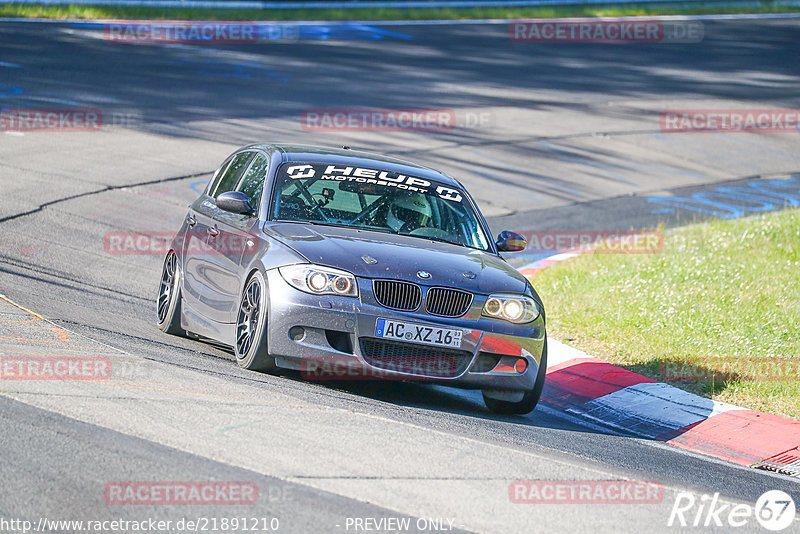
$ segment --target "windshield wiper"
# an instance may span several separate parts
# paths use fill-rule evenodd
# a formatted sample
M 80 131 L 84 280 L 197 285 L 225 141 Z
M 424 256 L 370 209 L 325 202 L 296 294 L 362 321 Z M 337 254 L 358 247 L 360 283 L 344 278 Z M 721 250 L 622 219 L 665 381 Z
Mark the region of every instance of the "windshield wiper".
M 441 242 L 458 246 L 465 246 L 463 244 L 441 238 L 419 235 L 407 233 L 398 233 L 397 235 L 407 236 L 437 242 Z
M 299 224 L 304 224 L 324 226 L 353 229 L 356 230 L 373 231 L 383 233 L 394 234 L 394 232 L 383 228 L 366 226 L 356 226 L 344 223 L 329 222 L 308 220 L 291 220 L 273 219 L 272 222 L 287 222 Z

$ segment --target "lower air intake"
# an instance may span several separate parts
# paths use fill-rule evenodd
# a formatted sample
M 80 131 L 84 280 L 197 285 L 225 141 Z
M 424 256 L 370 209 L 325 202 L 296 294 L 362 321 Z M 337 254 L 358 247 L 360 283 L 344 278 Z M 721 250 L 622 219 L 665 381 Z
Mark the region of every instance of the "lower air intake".
M 369 364 L 377 368 L 414 375 L 441 378 L 450 378 L 458 376 L 464 372 L 472 359 L 472 353 L 465 351 L 383 340 L 372 338 L 359 338 L 362 355 Z

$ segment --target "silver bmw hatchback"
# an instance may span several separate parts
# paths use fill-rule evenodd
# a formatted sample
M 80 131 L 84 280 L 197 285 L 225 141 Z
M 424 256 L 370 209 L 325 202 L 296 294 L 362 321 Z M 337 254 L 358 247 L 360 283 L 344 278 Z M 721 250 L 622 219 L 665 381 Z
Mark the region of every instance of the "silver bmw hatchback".
M 524 237 L 506 230 L 491 240 L 487 224 L 464 187 L 447 174 L 398 159 L 346 149 L 271 144 L 245 146 L 227 158 L 191 207 L 165 258 L 157 300 L 158 326 L 166 333 L 219 342 L 232 348 L 239 366 L 256 371 L 299 370 L 304 377 L 317 380 L 390 380 L 419 381 L 481 390 L 487 407 L 496 413 L 523 414 L 534 410 L 544 385 L 547 353 L 544 309 L 540 298 L 529 282 L 499 255 L 525 249 Z

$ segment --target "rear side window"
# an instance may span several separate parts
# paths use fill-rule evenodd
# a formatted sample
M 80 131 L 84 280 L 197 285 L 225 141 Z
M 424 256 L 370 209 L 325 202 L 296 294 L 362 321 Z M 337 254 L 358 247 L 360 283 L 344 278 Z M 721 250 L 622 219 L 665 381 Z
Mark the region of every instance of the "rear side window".
M 210 196 L 214 198 L 218 197 L 222 193 L 232 191 L 247 168 L 255 153 L 253 152 L 244 152 L 234 157 L 231 163 L 219 179 L 218 183 L 213 186 L 210 192 Z
M 264 186 L 268 164 L 267 158 L 261 154 L 257 154 L 255 158 L 239 184 L 236 190 L 246 194 L 250 200 L 251 206 L 257 210 L 260 204 L 261 194 Z

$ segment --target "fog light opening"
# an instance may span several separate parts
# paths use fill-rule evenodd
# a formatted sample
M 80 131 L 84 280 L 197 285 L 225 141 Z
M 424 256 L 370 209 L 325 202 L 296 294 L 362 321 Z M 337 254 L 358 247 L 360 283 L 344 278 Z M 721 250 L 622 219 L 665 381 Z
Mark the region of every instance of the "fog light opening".
M 289 331 L 289 337 L 294 341 L 298 342 L 303 340 L 305 336 L 305 331 L 303 327 L 297 326 L 293 326 Z
M 518 358 L 515 364 L 515 369 L 519 374 L 524 373 L 527 368 L 527 361 L 523 358 Z

